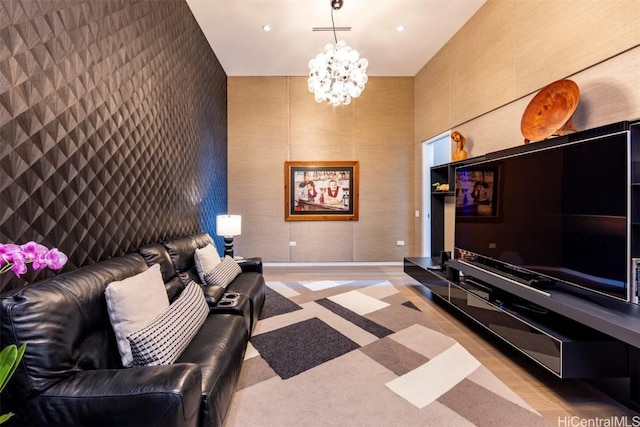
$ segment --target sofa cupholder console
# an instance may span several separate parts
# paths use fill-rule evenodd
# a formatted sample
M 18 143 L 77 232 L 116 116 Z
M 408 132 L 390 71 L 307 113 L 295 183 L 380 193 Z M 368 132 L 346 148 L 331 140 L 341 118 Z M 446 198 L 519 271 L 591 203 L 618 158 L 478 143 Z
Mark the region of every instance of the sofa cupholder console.
M 240 296 L 240 294 L 236 293 L 225 293 L 222 298 L 223 301 L 237 301 Z
M 224 293 L 216 304 L 210 307 L 210 312 L 233 314 L 239 314 L 244 316 L 248 331 L 251 331 L 251 305 L 249 299 L 244 295 L 236 293 Z

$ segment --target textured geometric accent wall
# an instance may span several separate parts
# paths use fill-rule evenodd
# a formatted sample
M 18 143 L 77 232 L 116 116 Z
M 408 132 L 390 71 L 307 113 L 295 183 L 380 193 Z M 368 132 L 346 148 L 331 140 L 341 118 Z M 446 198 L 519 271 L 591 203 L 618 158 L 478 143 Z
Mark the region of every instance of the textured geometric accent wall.
M 0 2 L 0 242 L 23 243 L 32 239 L 65 252 L 70 260 L 64 271 L 132 251 L 144 244 L 202 230 L 215 234 L 212 221 L 216 213 L 227 211 L 227 77 L 184 1 L 87 0 L 59 1 L 8 0 Z M 53 274 L 45 271 L 15 279 L 11 273 L 0 276 L 1 292 Z

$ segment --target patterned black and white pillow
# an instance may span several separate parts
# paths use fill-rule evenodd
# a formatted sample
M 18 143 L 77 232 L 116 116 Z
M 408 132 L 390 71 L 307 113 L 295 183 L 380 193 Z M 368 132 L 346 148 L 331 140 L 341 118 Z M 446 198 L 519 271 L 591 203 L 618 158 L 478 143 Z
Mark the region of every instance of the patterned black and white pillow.
M 151 366 L 169 364 L 173 363 L 181 354 L 199 330 L 207 317 L 209 310 L 201 287 L 196 283 L 192 281 L 185 288 L 179 297 L 161 314 L 157 317 L 146 327 L 127 336 L 131 347 L 133 358 L 133 366 Z
M 212 286 L 221 286 L 226 288 L 242 271 L 242 269 L 234 259 L 229 256 L 225 256 L 225 258 L 213 269 L 204 274 L 205 284 Z
M 216 248 L 213 244 L 209 244 L 204 247 L 195 250 L 194 255 L 194 260 L 196 267 L 198 273 L 202 283 L 206 283 L 204 276 L 206 272 L 210 271 L 216 267 L 221 261 Z

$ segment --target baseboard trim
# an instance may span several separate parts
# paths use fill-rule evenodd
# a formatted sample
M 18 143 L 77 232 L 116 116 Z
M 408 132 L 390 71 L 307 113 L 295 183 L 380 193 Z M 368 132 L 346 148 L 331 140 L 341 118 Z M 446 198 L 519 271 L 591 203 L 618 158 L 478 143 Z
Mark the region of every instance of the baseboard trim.
M 291 267 L 326 266 L 394 266 L 402 266 L 404 262 L 394 262 L 388 261 L 390 262 L 263 262 L 263 266 Z

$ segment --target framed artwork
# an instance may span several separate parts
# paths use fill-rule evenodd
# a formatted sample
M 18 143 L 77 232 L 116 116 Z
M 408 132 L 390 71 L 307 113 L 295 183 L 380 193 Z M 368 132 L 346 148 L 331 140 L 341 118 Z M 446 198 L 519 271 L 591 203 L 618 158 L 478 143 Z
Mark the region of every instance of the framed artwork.
M 325 221 L 329 220 L 350 221 L 358 220 L 359 172 L 359 162 L 355 161 L 286 161 L 285 166 L 285 221 Z
M 457 167 L 455 174 L 455 194 L 456 216 L 457 220 L 482 221 L 496 221 L 500 220 L 500 206 L 499 199 L 500 177 L 500 167 L 468 166 L 466 167 Z

